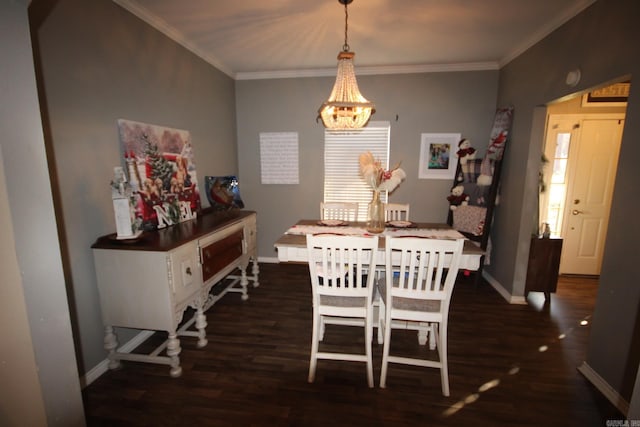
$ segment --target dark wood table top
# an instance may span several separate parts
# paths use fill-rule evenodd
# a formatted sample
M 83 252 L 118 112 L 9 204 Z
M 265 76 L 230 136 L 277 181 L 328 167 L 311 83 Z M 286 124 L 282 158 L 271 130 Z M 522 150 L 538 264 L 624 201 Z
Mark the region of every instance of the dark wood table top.
M 98 238 L 91 248 L 96 249 L 108 249 L 150 251 L 169 251 L 185 243 L 203 236 L 215 230 L 232 224 L 254 213 L 253 211 L 235 209 L 224 211 L 215 211 L 206 208 L 195 219 L 186 221 L 157 230 L 143 232 L 138 238 L 127 240 L 118 240 L 116 232 Z

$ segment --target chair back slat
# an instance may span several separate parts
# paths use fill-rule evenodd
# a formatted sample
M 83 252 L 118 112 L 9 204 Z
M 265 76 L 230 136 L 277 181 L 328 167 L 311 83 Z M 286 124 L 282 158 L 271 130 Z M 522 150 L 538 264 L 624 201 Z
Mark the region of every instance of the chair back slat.
M 464 239 L 453 240 L 413 238 L 395 238 L 387 237 L 385 244 L 387 253 L 386 260 L 387 281 L 392 281 L 391 295 L 406 298 L 430 300 L 446 300 L 450 295 L 458 272 Z M 400 252 L 400 264 L 393 266 L 391 259 L 398 259 L 393 252 Z
M 375 263 L 375 254 L 378 244 L 378 237 L 322 235 L 309 235 L 307 237 L 307 247 L 309 255 L 309 267 L 313 290 L 317 295 L 325 295 L 349 297 L 367 297 L 373 282 L 373 274 L 368 273 L 371 265 Z
M 385 221 L 409 221 L 410 204 L 405 203 L 386 203 L 385 206 Z
M 358 221 L 358 203 L 356 202 L 351 203 L 347 202 L 321 202 L 320 207 L 320 220 L 331 220 L 354 221 Z

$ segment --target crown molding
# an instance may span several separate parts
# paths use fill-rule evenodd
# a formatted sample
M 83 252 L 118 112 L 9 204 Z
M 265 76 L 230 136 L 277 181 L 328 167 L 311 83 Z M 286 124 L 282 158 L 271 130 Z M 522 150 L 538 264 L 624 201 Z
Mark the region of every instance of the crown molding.
M 499 66 L 498 62 L 478 62 L 476 63 L 431 64 L 387 66 L 368 66 L 357 67 L 357 75 L 377 75 L 400 74 L 450 72 L 498 70 Z M 336 68 L 324 69 L 292 70 L 271 71 L 257 72 L 238 72 L 235 76 L 235 80 L 252 80 L 309 77 L 334 77 L 336 73 Z

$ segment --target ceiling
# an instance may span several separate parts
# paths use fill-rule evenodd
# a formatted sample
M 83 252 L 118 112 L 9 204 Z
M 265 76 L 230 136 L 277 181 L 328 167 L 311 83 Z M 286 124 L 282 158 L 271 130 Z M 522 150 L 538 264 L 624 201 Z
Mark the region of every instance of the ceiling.
M 348 7 L 348 43 L 355 56 L 356 74 L 376 74 L 447 70 L 498 69 L 595 1 L 591 0 L 354 0 Z M 335 73 L 338 52 L 343 48 L 345 33 L 345 7 L 336 0 L 112 0 L 156 28 L 235 79 L 249 79 L 306 76 L 328 76 Z

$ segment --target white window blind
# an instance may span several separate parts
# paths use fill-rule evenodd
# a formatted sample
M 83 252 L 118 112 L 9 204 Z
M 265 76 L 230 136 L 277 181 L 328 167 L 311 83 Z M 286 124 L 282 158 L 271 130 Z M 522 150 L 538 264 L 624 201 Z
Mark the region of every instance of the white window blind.
M 359 157 L 361 153 L 370 151 L 376 159 L 380 161 L 383 168 L 389 169 L 390 122 L 370 122 L 367 127 L 357 130 L 340 131 L 334 130 L 325 130 L 325 139 L 324 162 L 325 167 L 324 184 L 324 202 L 355 202 L 359 203 L 358 219 L 363 222 L 367 217 L 367 209 L 372 197 L 372 189 L 362 178 L 359 171 Z M 387 201 L 387 193 L 382 191 L 381 196 L 383 202 Z

